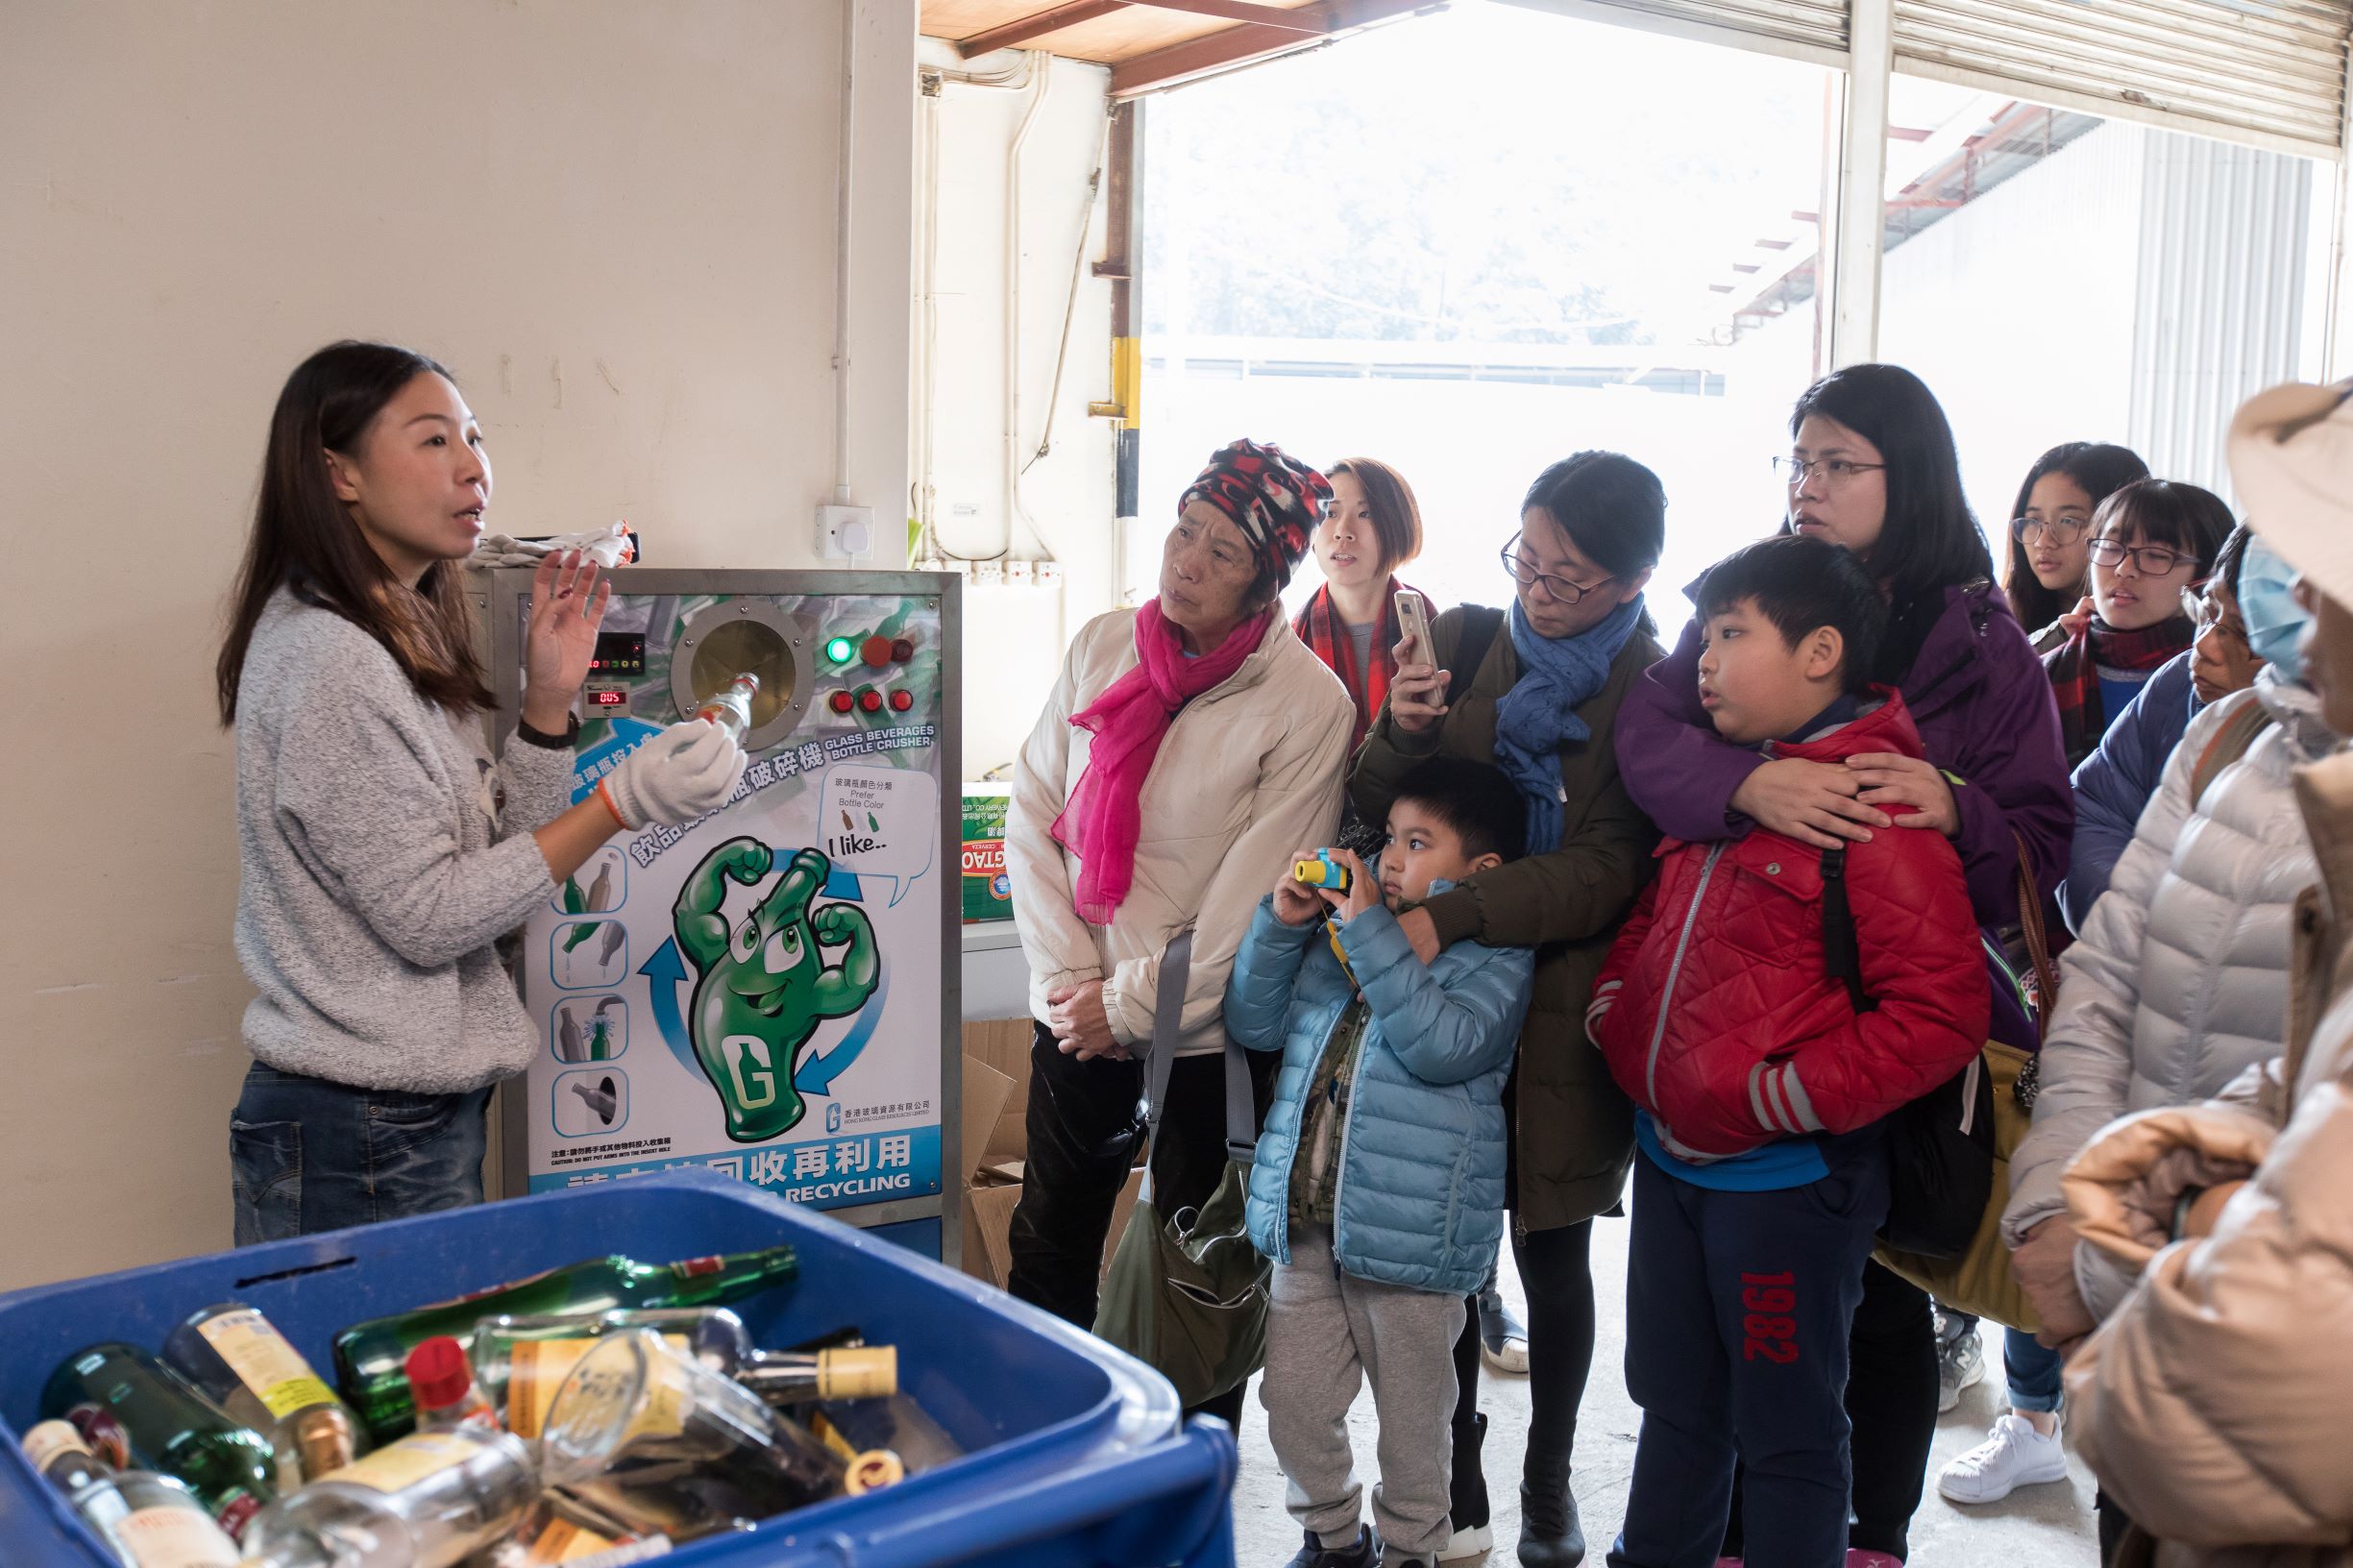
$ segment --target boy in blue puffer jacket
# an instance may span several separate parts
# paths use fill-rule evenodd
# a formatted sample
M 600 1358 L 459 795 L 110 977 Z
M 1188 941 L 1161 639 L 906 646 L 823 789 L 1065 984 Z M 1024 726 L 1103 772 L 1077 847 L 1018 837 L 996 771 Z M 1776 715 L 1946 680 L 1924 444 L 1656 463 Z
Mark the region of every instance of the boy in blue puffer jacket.
M 1448 1537 L 1450 1426 L 1457 1397 L 1453 1357 L 1467 1294 L 1481 1288 L 1496 1260 L 1505 1200 L 1507 1128 L 1502 1097 L 1530 994 L 1533 952 L 1459 941 L 1425 964 L 1397 924 L 1396 913 L 1522 852 L 1525 808 L 1516 785 L 1490 764 L 1435 756 L 1407 775 L 1389 810 L 1388 845 L 1373 870 L 1342 851 L 1352 881 L 1344 894 L 1297 883 L 1287 860 L 1238 953 L 1225 997 L 1225 1026 L 1245 1048 L 1285 1053 L 1280 1078 L 1250 1176 L 1247 1221 L 1252 1240 L 1275 1264 L 1261 1398 L 1305 1542 L 1290 1568 L 1429 1565 Z M 1345 1419 L 1362 1380 L 1371 1382 L 1378 1417 L 1381 1476 L 1371 1503 L 1377 1536 L 1363 1528 Z

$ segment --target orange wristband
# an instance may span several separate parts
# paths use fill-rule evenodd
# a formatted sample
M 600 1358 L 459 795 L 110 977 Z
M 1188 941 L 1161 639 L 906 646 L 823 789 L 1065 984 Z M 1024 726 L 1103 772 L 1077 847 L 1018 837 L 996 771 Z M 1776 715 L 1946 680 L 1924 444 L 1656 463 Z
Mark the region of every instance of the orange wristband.
M 620 827 L 626 832 L 634 830 L 614 802 L 607 790 L 607 781 L 601 779 L 596 787 L 596 793 L 598 797 Z

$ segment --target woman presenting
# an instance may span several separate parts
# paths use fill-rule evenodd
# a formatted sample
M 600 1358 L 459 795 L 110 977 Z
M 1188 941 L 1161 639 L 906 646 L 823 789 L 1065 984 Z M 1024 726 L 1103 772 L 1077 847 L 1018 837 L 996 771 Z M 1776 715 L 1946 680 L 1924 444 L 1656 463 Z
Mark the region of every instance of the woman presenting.
M 1208 1199 L 1226 1166 L 1222 999 L 1235 954 L 1273 866 L 1299 846 L 1326 845 L 1338 819 L 1342 774 L 1354 711 L 1346 693 L 1281 617 L 1277 598 L 1304 552 L 1331 488 L 1322 476 L 1269 446 L 1239 440 L 1219 452 L 1185 494 L 1165 547 L 1157 598 L 1091 620 L 1074 639 L 1054 690 L 1017 762 L 1006 833 L 1007 863 L 1035 1016 L 1024 1188 L 1011 1223 L 1011 1292 L 1083 1327 L 1095 1321 L 1099 1269 L 1112 1212 L 1134 1157 L 1143 1057 L 1152 1049 L 1176 1052 L 1152 1176 L 1157 1206 L 1166 1214 Z M 1189 927 L 1195 935 L 1178 1038 L 1152 1038 L 1159 966 L 1170 939 Z M 1277 1058 L 1253 1053 L 1259 1114 L 1263 1114 Z M 1203 1408 L 1237 1422 L 1243 1393 L 1238 1386 Z
M 241 878 L 235 931 L 240 961 L 257 992 L 242 1029 L 255 1059 L 230 1123 L 238 1245 L 478 1203 L 488 1086 L 524 1068 L 540 1042 L 495 947 L 619 830 L 690 821 L 724 804 L 745 768 L 735 742 L 709 723 L 678 723 L 629 755 L 585 802 L 569 804 L 574 705 L 611 591 L 578 556 L 546 561 L 535 579 L 517 743 L 494 762 L 478 716 L 495 705 L 473 649 L 458 570 L 483 527 L 492 478 L 479 429 L 446 370 L 427 357 L 388 345 L 343 342 L 316 353 L 289 377 L 273 417 L 256 516 L 217 671 L 222 721 L 235 729 Z

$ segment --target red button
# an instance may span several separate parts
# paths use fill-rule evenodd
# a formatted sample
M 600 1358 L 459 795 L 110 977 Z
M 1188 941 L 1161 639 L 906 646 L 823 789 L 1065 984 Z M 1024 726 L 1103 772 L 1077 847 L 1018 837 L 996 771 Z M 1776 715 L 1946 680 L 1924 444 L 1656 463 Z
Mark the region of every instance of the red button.
M 837 690 L 830 695 L 829 705 L 836 714 L 848 714 L 853 708 L 853 698 L 850 693 L 845 690 Z
M 904 690 L 891 692 L 889 702 L 894 711 L 905 713 L 912 708 L 914 700 L 911 694 Z
M 910 639 L 900 638 L 894 640 L 891 646 L 891 658 L 896 662 L 906 662 L 913 658 L 916 647 Z
M 882 693 L 870 688 L 858 694 L 858 705 L 863 711 L 870 714 L 879 711 L 883 704 Z
M 890 639 L 877 635 L 867 639 L 862 646 L 862 659 L 866 665 L 878 669 L 885 667 L 893 658 L 893 643 Z

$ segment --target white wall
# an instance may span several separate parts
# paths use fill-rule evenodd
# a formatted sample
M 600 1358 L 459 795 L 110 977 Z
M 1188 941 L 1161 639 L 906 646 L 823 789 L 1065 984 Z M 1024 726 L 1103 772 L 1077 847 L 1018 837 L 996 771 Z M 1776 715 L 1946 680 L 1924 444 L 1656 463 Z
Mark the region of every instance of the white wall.
M 965 772 L 970 779 L 1010 761 L 1035 722 L 1068 633 L 1111 604 L 1115 438 L 1109 421 L 1088 417 L 1087 404 L 1110 399 L 1110 284 L 1092 275 L 1091 262 L 1102 256 L 1106 201 L 1088 202 L 1088 182 L 1102 154 L 1108 71 L 1053 60 L 1024 86 L 990 87 L 948 82 L 930 112 L 938 115 L 936 334 L 933 338 L 931 486 L 941 547 L 952 555 L 1055 559 L 1064 568 L 1064 589 L 976 585 L 967 591 Z M 1006 430 L 1007 236 L 1009 209 L 1018 212 L 1019 431 L 1014 453 L 1030 465 L 1040 443 L 1082 233 L 1086 243 L 1049 453 L 1021 476 L 1018 519 L 1009 492 Z M 922 61 L 950 70 L 997 75 L 1021 65 L 1010 51 L 964 62 L 950 46 L 920 41 Z M 1008 149 L 1035 106 L 1021 152 L 1017 208 L 1009 208 Z M 919 261 L 918 363 L 923 355 Z M 919 160 L 919 224 L 924 184 Z
M 1919 373 L 1942 403 L 1954 429 L 1968 499 L 2003 559 L 2003 533 L 2021 479 L 2041 453 L 2066 440 L 2129 442 L 2135 317 L 2139 306 L 2143 165 L 2150 133 L 2127 122 L 2108 122 L 1886 253 L 1877 356 Z
M 237 1022 L 248 992 L 230 944 L 235 884 L 231 744 L 212 718 L 209 674 L 223 596 L 244 533 L 272 399 L 289 368 L 328 339 L 365 334 L 409 343 L 451 363 L 484 424 L 498 480 L 492 526 L 527 534 L 631 519 L 657 565 L 808 565 L 814 506 L 832 486 L 834 207 L 842 5 L 836 0 L 12 0 L 0 61 L 0 468 L 12 485 L 0 632 L 12 674 L 8 855 L 0 946 L 12 1136 L 0 1145 L 0 1287 L 209 1249 L 230 1238 L 226 1119 L 245 1063 Z M 903 561 L 915 6 L 865 0 L 858 47 L 852 486 L 881 516 L 882 566 Z

